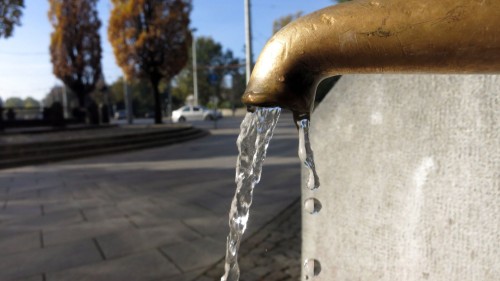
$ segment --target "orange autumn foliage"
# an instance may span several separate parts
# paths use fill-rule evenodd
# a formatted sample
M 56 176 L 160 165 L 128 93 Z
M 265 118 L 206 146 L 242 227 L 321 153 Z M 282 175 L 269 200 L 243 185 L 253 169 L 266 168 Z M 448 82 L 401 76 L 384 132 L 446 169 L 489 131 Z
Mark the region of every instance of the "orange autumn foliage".
M 77 96 L 81 107 L 85 106 L 87 95 L 95 89 L 95 86 L 102 74 L 101 57 L 102 52 L 100 38 L 98 31 L 101 25 L 100 21 L 97 14 L 97 0 L 49 0 L 50 6 L 48 17 L 54 29 L 51 35 L 50 53 L 53 66 L 53 73 L 65 83 Z
M 188 60 L 188 51 L 192 42 L 192 36 L 189 29 L 191 5 L 191 1 L 183 0 L 112 0 L 113 5 L 108 28 L 108 38 L 112 45 L 117 63 L 122 69 L 127 79 L 138 78 L 148 79 L 151 83 L 155 98 L 155 123 L 161 123 L 161 103 L 158 85 L 161 80 L 169 81 L 182 70 Z

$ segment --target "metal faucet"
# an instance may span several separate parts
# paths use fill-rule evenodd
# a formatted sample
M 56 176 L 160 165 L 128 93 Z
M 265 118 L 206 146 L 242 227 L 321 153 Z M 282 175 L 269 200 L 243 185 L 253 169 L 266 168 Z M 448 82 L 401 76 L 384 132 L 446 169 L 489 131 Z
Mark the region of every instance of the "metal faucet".
M 282 29 L 269 40 L 261 53 L 253 71 L 242 100 L 247 106 L 278 106 L 292 110 L 296 120 L 309 115 L 312 109 L 316 89 L 321 80 L 334 75 L 354 73 L 500 73 L 500 0 L 357 0 L 328 7 L 298 19 Z

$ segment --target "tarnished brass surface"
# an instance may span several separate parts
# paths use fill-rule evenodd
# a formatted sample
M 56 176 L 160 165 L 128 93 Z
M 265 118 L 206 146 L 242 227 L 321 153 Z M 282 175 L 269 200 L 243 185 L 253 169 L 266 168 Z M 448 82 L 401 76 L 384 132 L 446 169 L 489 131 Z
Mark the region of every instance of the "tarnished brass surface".
M 325 8 L 299 19 L 288 25 L 279 32 L 267 43 L 256 64 L 242 100 L 245 104 L 253 106 L 279 106 L 293 110 L 297 115 L 309 113 L 313 102 L 315 89 L 321 80 L 327 77 L 340 74 L 359 73 L 500 73 L 500 0 L 358 0 Z

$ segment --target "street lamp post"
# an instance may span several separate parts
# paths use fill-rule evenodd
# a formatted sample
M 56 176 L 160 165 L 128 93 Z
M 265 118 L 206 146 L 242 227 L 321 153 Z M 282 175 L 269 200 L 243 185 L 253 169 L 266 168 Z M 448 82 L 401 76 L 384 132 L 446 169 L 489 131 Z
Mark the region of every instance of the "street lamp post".
M 127 122 L 128 124 L 132 124 L 133 122 L 132 103 L 132 101 L 129 89 L 128 88 L 127 80 L 124 76 L 123 82 L 124 88 L 123 86 L 124 94 L 124 98 L 126 107 L 127 117 Z
M 251 21 L 251 17 L 250 0 L 244 0 L 245 16 L 245 32 L 246 38 L 245 42 L 246 46 L 245 51 L 246 49 L 246 81 L 248 85 L 248 83 L 250 79 L 250 75 L 252 70 L 252 42 Z
M 193 87 L 194 101 L 194 105 L 196 106 L 200 105 L 198 103 L 198 91 L 197 72 L 197 68 L 196 43 L 196 39 L 194 35 L 195 29 L 193 29 L 192 32 L 193 37 L 192 40 L 192 53 L 193 73 Z

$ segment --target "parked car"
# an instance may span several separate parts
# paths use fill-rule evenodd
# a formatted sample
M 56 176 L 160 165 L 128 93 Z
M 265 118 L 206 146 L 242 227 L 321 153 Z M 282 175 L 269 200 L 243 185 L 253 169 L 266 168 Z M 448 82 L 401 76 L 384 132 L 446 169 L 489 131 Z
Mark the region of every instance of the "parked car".
M 125 119 L 127 118 L 127 114 L 126 110 L 117 110 L 114 115 L 114 117 L 116 120 Z
M 194 106 L 186 105 L 172 112 L 172 122 L 182 122 L 200 120 L 213 120 L 222 118 L 221 112 L 209 109 L 205 107 L 201 106 Z
M 144 114 L 144 118 L 155 118 L 155 112 L 153 111 L 149 111 Z

